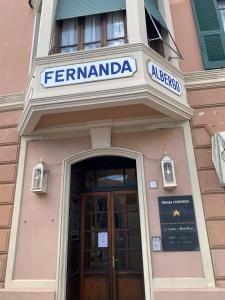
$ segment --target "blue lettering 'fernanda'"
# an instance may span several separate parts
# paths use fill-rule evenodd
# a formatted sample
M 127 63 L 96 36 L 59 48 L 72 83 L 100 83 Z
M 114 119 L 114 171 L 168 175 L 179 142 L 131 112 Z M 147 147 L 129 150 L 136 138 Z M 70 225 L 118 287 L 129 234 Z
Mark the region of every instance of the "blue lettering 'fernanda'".
M 169 73 L 164 70 L 157 65 L 151 62 L 149 62 L 148 65 L 148 72 L 154 81 L 155 81 L 162 85 L 166 88 L 173 92 L 179 96 L 182 94 L 182 84 L 173 76 Z
M 82 83 L 94 81 L 114 79 L 115 78 L 129 77 L 133 75 L 136 71 L 136 64 L 135 59 L 129 57 L 120 58 L 112 59 L 108 60 L 98 61 L 91 63 L 78 64 L 74 65 L 63 66 L 46 69 L 41 73 L 41 83 L 45 88 L 50 87 Z

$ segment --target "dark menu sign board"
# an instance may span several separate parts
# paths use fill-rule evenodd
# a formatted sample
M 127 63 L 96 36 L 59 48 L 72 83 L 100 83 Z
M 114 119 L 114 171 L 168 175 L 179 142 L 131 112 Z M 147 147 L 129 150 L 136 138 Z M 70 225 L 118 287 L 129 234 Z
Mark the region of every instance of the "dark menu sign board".
M 199 246 L 197 230 L 192 196 L 173 196 L 169 197 L 158 197 L 159 205 L 160 221 L 161 225 L 162 245 L 163 251 L 195 251 L 199 250 Z

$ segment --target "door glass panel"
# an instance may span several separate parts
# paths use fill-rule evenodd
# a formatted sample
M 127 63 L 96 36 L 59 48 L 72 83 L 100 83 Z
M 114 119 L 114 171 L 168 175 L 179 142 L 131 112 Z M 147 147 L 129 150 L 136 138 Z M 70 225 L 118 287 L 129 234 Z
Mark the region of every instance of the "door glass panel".
M 104 229 L 108 227 L 108 225 L 107 214 L 105 213 L 98 213 L 97 216 L 96 224 L 96 228 L 100 229 Z
M 85 172 L 85 188 L 93 188 L 95 185 L 95 171 L 89 171 Z
M 119 249 L 125 249 L 126 247 L 126 232 L 122 231 L 117 231 L 116 234 L 116 248 Z
M 107 211 L 107 199 L 105 197 L 101 197 L 97 199 L 97 211 Z
M 108 250 L 106 249 L 99 249 L 95 251 L 85 251 L 84 263 L 84 267 L 86 272 L 89 271 L 107 271 L 108 269 Z
M 96 171 L 97 183 L 98 186 L 107 187 L 119 186 L 123 186 L 124 184 L 124 180 L 123 169 L 117 169 L 115 170 L 102 170 Z
M 124 213 L 115 213 L 115 228 L 118 229 L 124 229 L 126 226 L 126 214 Z
M 139 228 L 139 213 L 137 212 L 128 212 L 128 228 Z
M 141 251 L 130 251 L 130 271 L 142 271 L 142 256 Z
M 128 251 L 116 251 L 115 264 L 115 269 L 118 271 L 125 271 L 129 270 L 129 266 Z
M 94 211 L 95 201 L 95 200 L 94 196 L 90 195 L 89 194 L 85 200 L 85 211 L 88 212 Z
M 125 210 L 126 208 L 126 195 L 120 194 L 116 195 L 114 197 L 114 209 L 117 211 Z
M 96 271 L 107 271 L 108 267 L 108 249 L 106 248 L 101 248 L 103 249 L 98 249 L 96 257 Z
M 91 231 L 93 232 L 85 232 L 85 249 L 88 249 L 86 250 L 93 248 L 94 248 L 96 247 L 96 243 L 95 232 Z
M 138 203 L 137 194 L 135 193 L 131 193 L 133 194 L 127 194 L 126 196 L 126 200 L 127 210 L 130 211 L 138 211 Z
M 85 271 L 90 270 L 90 271 L 94 269 L 95 267 L 95 251 L 85 251 L 84 254 L 84 267 Z
M 89 213 L 91 214 L 86 214 L 85 219 L 85 229 L 89 230 L 94 229 L 95 225 L 95 214 Z
M 126 185 L 136 185 L 137 182 L 136 177 L 136 172 L 134 168 L 132 169 L 125 169 L 125 181 Z
M 134 230 L 128 232 L 129 240 L 129 249 L 135 249 L 133 248 L 140 249 L 141 247 L 141 241 L 140 232 L 138 231 L 132 231 Z

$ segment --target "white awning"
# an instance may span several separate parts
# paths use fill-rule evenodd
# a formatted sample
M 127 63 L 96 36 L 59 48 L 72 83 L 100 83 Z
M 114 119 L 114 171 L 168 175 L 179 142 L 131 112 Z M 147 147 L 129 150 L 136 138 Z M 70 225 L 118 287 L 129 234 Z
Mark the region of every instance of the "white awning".
M 218 176 L 221 186 L 225 186 L 225 132 L 217 132 L 212 138 L 212 160 Z

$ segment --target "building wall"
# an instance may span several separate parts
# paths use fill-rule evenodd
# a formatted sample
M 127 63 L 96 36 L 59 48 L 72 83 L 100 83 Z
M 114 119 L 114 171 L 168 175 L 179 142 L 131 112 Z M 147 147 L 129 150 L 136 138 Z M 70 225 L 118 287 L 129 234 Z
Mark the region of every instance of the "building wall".
M 27 6 L 27 1 L 21 0 L 0 0 L 0 35 L 1 39 L 0 56 L 1 73 L 0 88 L 0 179 L 0 289 L 4 286 L 5 273 L 11 224 L 17 168 L 19 147 L 19 136 L 17 131 L 17 127 L 21 114 L 22 104 L 24 100 L 22 94 L 25 90 L 29 73 L 30 55 L 32 42 L 34 15 L 33 11 Z
M 17 126 L 21 112 L 20 110 L 0 112 L 0 287 L 3 287 L 5 275 L 5 271 L 8 251 L 8 246 L 10 234 L 11 220 L 13 209 L 14 194 L 15 188 L 17 165 L 18 160 L 19 142 L 19 137 L 17 131 Z
M 188 91 L 188 102 L 195 112 L 191 122 L 192 134 L 199 179 L 205 215 L 212 258 L 214 267 L 214 271 L 218 286 L 225 286 L 225 238 L 224 240 L 225 225 L 224 221 L 225 217 L 225 203 L 224 199 L 225 195 L 224 190 L 220 185 L 212 161 L 211 154 L 211 138 L 216 132 L 225 130 L 224 114 L 225 112 L 225 89 L 215 81 L 224 70 L 216 70 L 204 71 L 199 43 L 191 6 L 190 0 L 170 0 L 172 14 L 175 33 L 177 43 L 185 59 L 180 62 L 181 69 L 189 75 L 193 79 L 199 77 L 199 84 L 191 87 Z M 205 81 L 201 80 L 205 75 Z
M 61 162 L 64 157 L 92 147 L 90 137 L 84 137 L 79 139 L 40 141 L 29 142 L 28 151 L 26 156 L 25 179 L 23 187 L 21 213 L 18 230 L 18 241 L 15 259 L 13 278 L 21 281 L 42 279 L 55 281 L 57 274 L 57 250 L 58 240 L 59 194 L 61 179 Z M 18 158 L 19 144 L 19 138 L 16 129 L 20 117 L 25 88 L 28 82 L 30 59 L 32 44 L 34 13 L 29 7 L 26 0 L 1 0 L 0 7 L 1 14 L 0 23 L 1 46 L 0 51 L 1 67 L 4 71 L 0 85 L 0 95 L 7 95 L 0 98 L 0 253 L 0 288 L 4 287 L 5 273 L 8 250 Z M 220 186 L 211 161 L 211 145 L 210 138 L 215 132 L 225 130 L 223 117 L 225 108 L 224 98 L 225 88 L 215 86 L 212 81 L 209 88 L 203 82 L 188 89 L 188 100 L 191 107 L 195 109 L 195 113 L 191 123 L 194 147 L 211 252 L 218 287 L 225 287 L 225 241 L 224 237 L 225 225 L 225 210 L 224 191 Z M 150 226 L 150 235 L 160 235 L 160 227 L 157 202 L 158 195 L 171 195 L 162 188 L 159 161 L 165 149 L 176 159 L 178 186 L 173 195 L 192 194 L 189 177 L 181 176 L 185 173 L 189 175 L 182 130 L 177 128 L 165 130 L 155 130 L 147 132 L 116 134 L 112 135 L 112 145 L 136 150 L 144 153 L 144 159 Z M 192 77 L 193 81 L 200 74 L 205 74 L 191 6 L 190 0 L 170 0 L 170 5 L 175 36 L 177 44 L 185 59 L 179 62 L 182 71 Z M 187 253 L 160 253 L 152 253 L 153 278 L 183 278 L 188 277 L 195 278 L 204 277 L 201 256 L 199 252 Z M 224 290 L 193 290 L 184 288 L 179 290 L 155 289 L 155 300 L 172 299 L 224 299 Z M 50 190 L 47 197 L 38 197 L 30 192 L 31 176 L 32 167 L 38 162 L 40 158 L 46 160 L 50 169 L 49 186 Z M 9 291 L 1 289 L 0 298 L 9 299 L 43 299 L 54 299 L 55 287 L 50 291 L 43 292 L 37 291 L 27 292 Z M 137 32 L 137 36 L 132 36 L 134 42 L 139 42 L 145 33 L 138 33 L 138 25 L 129 18 L 130 34 Z M 55 123 L 54 114 L 52 119 L 44 116 L 39 125 L 44 127 L 49 125 L 65 125 L 65 118 Z M 146 64 L 142 62 L 139 69 L 142 78 L 144 71 L 149 83 L 157 90 L 159 83 L 152 83 L 146 71 Z M 151 179 L 158 180 L 159 190 L 149 190 L 148 185 Z M 48 53 L 49 45 L 44 44 L 42 39 L 40 53 Z M 13 95 L 20 92 L 22 101 L 15 103 Z M 38 96 L 43 97 L 47 95 L 43 87 Z M 54 1 L 45 1 L 46 7 L 50 7 Z M 46 31 L 46 36 L 51 31 L 42 27 L 42 33 Z M 43 64 L 41 68 L 46 67 L 46 59 L 43 57 Z M 161 115 L 154 110 L 152 116 Z M 47 240 L 51 231 L 51 243 Z M 99 88 L 105 90 L 107 83 Z M 83 84 L 81 92 L 87 88 Z M 214 77 L 213 69 L 209 74 Z M 158 0 L 166 4 L 167 0 Z M 186 100 L 185 91 L 182 96 Z M 71 120 L 75 116 L 71 112 Z M 130 78 L 123 81 L 130 82 Z M 82 59 L 80 54 L 77 60 Z M 54 64 L 58 65 L 57 58 Z M 59 64 L 65 64 L 63 60 Z
M 0 3 L 1 18 L 0 19 L 0 32 L 1 40 L 0 57 L 2 74 L 0 84 L 0 95 L 5 95 L 24 92 L 29 74 L 30 54 L 32 42 L 34 15 L 33 10 L 29 8 L 27 1 L 21 0 L 13 1 L 15 0 L 2 0 Z
M 214 270 L 218 286 L 225 286 L 225 238 L 224 240 L 225 225 L 224 221 L 225 217 L 225 194 L 224 189 L 220 186 L 218 178 L 212 163 L 211 152 L 211 138 L 216 132 L 225 130 L 225 124 L 224 120 L 225 108 L 224 98 L 225 92 L 224 88 L 214 88 L 210 89 L 202 89 L 198 91 L 189 91 L 189 99 L 192 106 L 196 110 L 192 122 L 192 131 L 197 165 L 203 202 L 210 246 L 214 266 Z
M 56 278 L 58 245 L 59 232 L 58 231 L 60 202 L 61 178 L 62 161 L 66 158 L 91 148 L 91 139 L 88 135 L 87 137 L 68 139 L 58 139 L 42 141 L 32 141 L 28 142 L 27 152 L 25 166 L 24 180 L 22 194 L 20 220 L 18 230 L 17 248 L 15 257 L 13 278 L 16 280 L 27 279 L 27 278 L 35 280 L 42 279 L 54 280 Z M 186 153 L 182 128 L 175 128 L 171 129 L 157 130 L 146 132 L 115 134 L 112 135 L 112 147 L 117 147 L 137 151 L 144 154 L 144 162 L 147 192 L 147 202 L 150 225 L 150 235 L 155 236 L 160 235 L 160 224 L 158 210 L 158 196 L 179 195 L 188 195 L 192 194 L 189 180 L 180 174 L 189 172 L 186 159 Z M 204 277 L 200 252 L 198 251 L 188 253 L 168 252 L 153 253 L 152 257 L 154 278 L 173 277 Z M 162 185 L 160 165 L 160 159 L 166 149 L 171 156 L 176 158 L 177 181 L 178 187 L 173 191 L 165 191 Z M 30 190 L 32 171 L 32 166 L 38 162 L 41 156 L 49 171 L 48 194 L 42 196 L 34 194 Z M 158 183 L 158 189 L 152 190 L 148 189 L 149 181 L 155 179 Z M 51 236 L 51 243 L 48 242 Z

